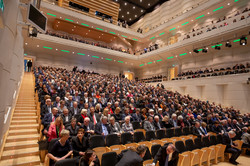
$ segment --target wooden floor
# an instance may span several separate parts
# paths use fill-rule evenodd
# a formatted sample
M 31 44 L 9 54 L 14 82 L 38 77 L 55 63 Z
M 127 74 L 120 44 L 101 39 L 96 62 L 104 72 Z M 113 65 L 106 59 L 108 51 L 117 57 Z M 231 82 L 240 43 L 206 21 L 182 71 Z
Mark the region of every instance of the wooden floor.
M 245 156 L 241 155 L 236 161 L 240 163 L 238 166 L 250 166 L 250 156 Z M 231 163 L 227 162 L 220 162 L 215 166 L 233 166 Z
M 19 94 L 11 123 L 9 129 L 9 133 L 6 140 L 6 144 L 5 144 L 2 157 L 0 162 L 0 166 L 23 166 L 40 165 L 39 149 L 37 144 L 39 136 L 38 131 L 37 113 L 35 104 L 34 91 L 34 82 L 32 73 L 25 73 L 22 82 Z

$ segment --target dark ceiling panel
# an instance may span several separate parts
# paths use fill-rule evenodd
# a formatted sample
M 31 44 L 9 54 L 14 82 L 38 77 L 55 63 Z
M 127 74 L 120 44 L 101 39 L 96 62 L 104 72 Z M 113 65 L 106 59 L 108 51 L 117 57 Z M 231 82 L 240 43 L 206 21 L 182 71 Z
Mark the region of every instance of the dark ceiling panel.
M 112 0 L 115 2 L 120 4 L 119 20 L 126 21 L 130 25 L 134 24 L 136 22 L 142 17 L 148 13 L 152 12 L 155 8 L 155 7 L 160 5 L 169 0 Z

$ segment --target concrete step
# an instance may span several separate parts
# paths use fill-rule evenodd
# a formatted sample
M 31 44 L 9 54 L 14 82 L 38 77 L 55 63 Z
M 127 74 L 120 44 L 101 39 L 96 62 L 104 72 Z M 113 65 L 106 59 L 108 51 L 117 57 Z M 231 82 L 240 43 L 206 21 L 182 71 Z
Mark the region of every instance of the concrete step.
M 6 150 L 21 149 L 27 148 L 38 147 L 38 143 L 37 142 L 39 141 L 35 140 L 25 140 L 27 141 L 12 142 L 6 143 L 4 148 L 4 152 Z
M 40 158 L 37 154 L 36 156 L 28 156 L 17 158 L 10 159 L 6 160 L 1 160 L 0 162 L 0 166 L 29 166 L 40 165 Z
M 3 152 L 1 159 L 4 160 L 14 158 L 29 156 L 32 156 L 39 155 L 39 151 L 38 147 L 33 147 L 29 148 L 21 149 L 8 150 Z
M 9 130 L 9 136 L 16 135 L 22 135 L 33 134 L 37 134 L 38 132 L 39 131 L 35 128 L 33 129 L 25 129 L 13 130 Z
M 7 143 L 12 142 L 18 142 L 28 140 L 39 140 L 37 139 L 41 136 L 38 134 L 28 134 L 24 135 L 18 135 L 8 136 L 6 140 Z

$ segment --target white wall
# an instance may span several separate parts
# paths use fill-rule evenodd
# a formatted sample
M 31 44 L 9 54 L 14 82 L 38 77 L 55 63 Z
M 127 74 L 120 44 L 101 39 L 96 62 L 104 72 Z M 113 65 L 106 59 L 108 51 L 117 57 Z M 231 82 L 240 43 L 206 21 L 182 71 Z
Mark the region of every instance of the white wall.
M 22 27 L 17 26 L 17 20 L 22 20 L 21 12 L 20 11 L 18 5 L 19 0 L 4 0 L 5 7 L 3 15 L 4 27 L 0 31 L 0 48 L 1 52 L 0 65 L 0 93 L 1 91 L 0 100 L 0 137 L 1 141 L 0 144 L 2 144 L 2 137 L 4 133 L 5 133 L 9 126 L 9 121 L 11 112 L 5 117 L 9 107 L 12 109 L 14 102 L 13 95 L 18 88 L 18 83 L 20 82 L 23 71 L 23 53 L 24 55 L 23 46 Z M 4 123 L 4 119 L 7 118 L 5 125 Z
M 183 95 L 189 94 L 191 97 L 205 101 L 214 102 L 217 104 L 222 104 L 223 107 L 228 107 L 232 106 L 237 109 L 238 109 L 243 113 L 250 113 L 250 84 L 246 83 L 248 78 L 250 78 L 250 73 L 246 74 L 240 74 L 236 75 L 222 76 L 206 78 L 202 78 L 186 80 L 166 81 L 162 83 L 167 90 L 177 91 Z M 152 84 L 156 86 L 156 83 Z

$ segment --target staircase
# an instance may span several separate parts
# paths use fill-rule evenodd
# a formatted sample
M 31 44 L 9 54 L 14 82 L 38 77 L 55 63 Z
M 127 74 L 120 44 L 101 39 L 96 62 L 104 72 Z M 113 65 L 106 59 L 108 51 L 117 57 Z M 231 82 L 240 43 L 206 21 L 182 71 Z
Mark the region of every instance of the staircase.
M 15 108 L 12 120 L 10 124 L 9 131 L 4 148 L 0 162 L 0 166 L 27 166 L 40 165 L 40 161 L 38 143 L 39 134 L 38 131 L 38 118 L 34 94 L 34 81 L 32 73 L 25 73 L 22 82 L 19 94 Z

